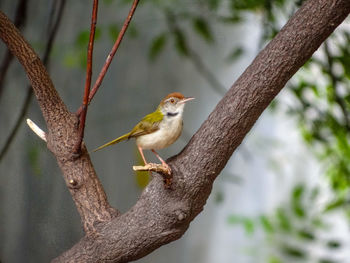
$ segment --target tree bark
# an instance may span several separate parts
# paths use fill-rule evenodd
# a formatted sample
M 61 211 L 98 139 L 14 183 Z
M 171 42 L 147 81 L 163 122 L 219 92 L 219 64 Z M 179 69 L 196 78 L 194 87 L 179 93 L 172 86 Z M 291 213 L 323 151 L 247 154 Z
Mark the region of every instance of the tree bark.
M 120 214 L 110 207 L 85 149 L 82 156 L 74 157 L 72 153 L 77 134 L 75 115 L 69 113 L 59 97 L 45 71 L 31 49 L 29 55 L 24 57 L 23 52 L 27 43 L 18 43 L 16 36 L 20 33 L 9 30 L 9 21 L 0 13 L 0 36 L 23 65 L 31 82 L 48 126 L 48 147 L 55 155 L 81 216 L 86 234 L 77 244 L 52 262 L 128 262 L 143 257 L 162 245 L 180 238 L 189 226 L 190 222 L 201 212 L 211 191 L 213 182 L 224 167 L 235 149 L 237 148 L 263 111 L 294 74 L 311 56 L 322 43 L 348 15 L 350 11 L 350 0 L 308 0 L 292 17 L 279 33 L 260 53 L 226 94 L 183 150 L 177 155 L 170 158 L 167 162 L 171 167 L 173 174 L 173 181 L 171 189 L 164 188 L 161 176 L 156 175 L 142 193 L 136 204 L 124 214 Z M 73 187 L 68 183 L 71 179 L 76 180 L 77 185 Z

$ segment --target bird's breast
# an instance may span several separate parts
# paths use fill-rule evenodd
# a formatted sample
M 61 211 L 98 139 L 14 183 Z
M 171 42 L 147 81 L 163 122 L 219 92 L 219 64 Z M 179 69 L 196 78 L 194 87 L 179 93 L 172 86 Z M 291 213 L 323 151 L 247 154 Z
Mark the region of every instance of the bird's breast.
M 181 134 L 183 125 L 182 116 L 166 117 L 166 115 L 160 125 L 158 130 L 152 133 L 140 136 L 136 138 L 136 144 L 144 149 L 160 149 L 165 148 L 174 143 L 178 139 Z

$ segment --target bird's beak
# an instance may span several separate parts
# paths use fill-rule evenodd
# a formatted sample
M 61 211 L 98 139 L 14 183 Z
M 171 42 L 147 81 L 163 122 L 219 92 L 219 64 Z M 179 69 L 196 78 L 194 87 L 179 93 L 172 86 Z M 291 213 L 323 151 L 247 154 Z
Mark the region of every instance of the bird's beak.
M 179 102 L 182 104 L 194 99 L 196 98 L 191 97 L 187 97 L 183 99 Z

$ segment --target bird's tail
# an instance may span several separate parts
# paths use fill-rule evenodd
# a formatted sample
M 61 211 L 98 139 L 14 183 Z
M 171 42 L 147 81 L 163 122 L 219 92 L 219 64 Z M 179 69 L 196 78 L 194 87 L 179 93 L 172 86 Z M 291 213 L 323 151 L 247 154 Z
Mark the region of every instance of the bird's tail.
M 95 152 L 102 149 L 106 147 L 117 143 L 121 141 L 125 140 L 129 138 L 130 133 L 126 133 L 128 134 L 125 134 L 105 144 L 93 150 L 93 152 Z

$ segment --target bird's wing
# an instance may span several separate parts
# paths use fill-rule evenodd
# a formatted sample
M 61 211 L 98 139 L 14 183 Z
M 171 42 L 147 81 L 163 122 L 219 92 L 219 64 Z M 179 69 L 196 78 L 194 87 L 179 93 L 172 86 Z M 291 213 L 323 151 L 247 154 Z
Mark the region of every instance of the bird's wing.
M 152 113 L 145 116 L 131 131 L 128 138 L 131 138 L 136 137 L 155 132 L 159 129 L 159 125 L 160 123 L 163 119 L 163 115 L 161 111 L 157 109 L 156 111 Z

